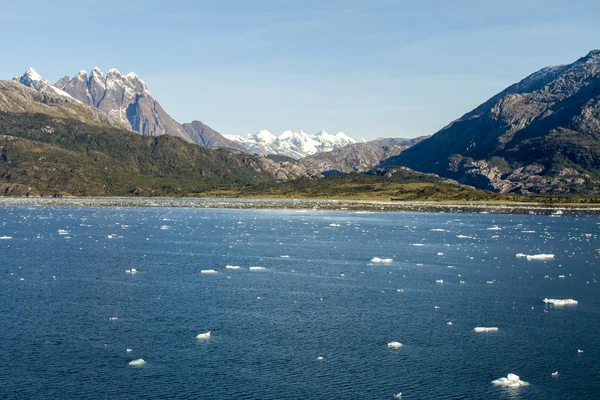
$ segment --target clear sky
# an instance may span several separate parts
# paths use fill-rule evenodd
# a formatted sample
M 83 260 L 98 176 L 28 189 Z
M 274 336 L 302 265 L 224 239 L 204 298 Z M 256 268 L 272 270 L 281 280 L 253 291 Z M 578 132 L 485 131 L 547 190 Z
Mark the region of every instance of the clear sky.
M 245 135 L 265 128 L 277 134 L 289 129 L 315 133 L 323 128 L 331 133 L 342 131 L 355 138 L 406 137 L 431 134 L 511 84 L 546 65 L 570 63 L 600 45 L 600 1 L 594 0 L 455 0 L 287 0 L 169 0 L 96 1 L 0 0 L 0 41 L 3 50 L 0 79 L 9 79 L 31 66 L 50 81 L 98 66 L 105 71 L 114 66 L 123 73 L 134 71 L 145 80 L 155 98 L 179 123 L 199 119 L 222 133 Z

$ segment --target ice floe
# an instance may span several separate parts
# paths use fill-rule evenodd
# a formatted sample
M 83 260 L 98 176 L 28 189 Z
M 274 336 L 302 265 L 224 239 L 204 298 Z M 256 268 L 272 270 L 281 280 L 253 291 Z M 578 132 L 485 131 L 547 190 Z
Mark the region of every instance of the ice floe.
M 319 356 L 315 359 L 318 361 L 320 361 L 324 360 L 324 357 L 323 356 Z
M 226 269 L 235 270 L 240 269 L 240 266 L 230 265 L 226 265 L 225 267 Z
M 559 375 L 558 371 L 553 372 L 552 375 L 551 373 L 552 377 L 557 377 Z
M 487 332 L 496 332 L 498 331 L 498 327 L 475 327 L 474 330 L 476 333 Z
M 394 398 L 399 399 L 403 398 L 402 397 L 402 393 L 400 392 L 396 394 L 394 394 Z
M 522 253 L 517 253 L 516 256 L 518 258 L 525 258 L 528 260 L 545 260 L 554 259 L 556 255 L 552 254 L 543 254 L 529 255 Z
M 443 284 L 444 283 L 443 279 L 439 279 L 435 281 L 435 282 L 439 284 Z
M 196 339 L 200 340 L 204 340 L 212 338 L 211 337 L 211 332 L 209 331 L 207 332 L 198 334 L 196 337 Z
M 129 362 L 129 365 L 132 366 L 140 366 L 146 364 L 146 362 L 145 360 L 140 358 L 140 359 L 133 360 Z
M 129 269 L 125 270 L 126 273 L 131 274 L 135 274 L 137 273 L 137 269 L 133 268 L 131 269 Z
M 70 233 L 67 230 L 59 229 L 58 232 L 59 235 L 67 235 Z
M 577 305 L 579 301 L 572 299 L 553 299 L 545 298 L 544 300 L 543 298 L 543 302 L 547 304 L 552 304 L 555 306 L 564 306 Z
M 265 270 L 265 267 L 257 266 L 253 266 L 249 267 L 249 270 L 252 271 L 260 271 Z
M 400 342 L 394 341 L 393 342 L 389 342 L 387 345 L 388 348 L 398 349 L 402 347 L 403 346 Z
M 498 231 L 502 229 L 503 228 L 501 228 L 497 226 L 495 226 L 487 228 L 487 230 L 494 231 Z
M 375 263 L 392 263 L 393 261 L 393 259 L 389 258 L 383 258 L 375 257 L 371 259 L 370 262 Z
M 3 235 L 5 236 L 0 236 L 0 240 L 8 240 L 13 239 L 11 238 L 13 237 L 9 236 Z
M 204 269 L 206 270 L 201 270 L 200 273 L 203 274 L 216 274 L 217 272 L 216 270 L 212 269 Z
M 510 373 L 505 377 L 500 378 L 491 382 L 495 385 L 510 387 L 513 388 L 530 385 L 526 382 L 519 379 L 521 378 L 518 375 Z

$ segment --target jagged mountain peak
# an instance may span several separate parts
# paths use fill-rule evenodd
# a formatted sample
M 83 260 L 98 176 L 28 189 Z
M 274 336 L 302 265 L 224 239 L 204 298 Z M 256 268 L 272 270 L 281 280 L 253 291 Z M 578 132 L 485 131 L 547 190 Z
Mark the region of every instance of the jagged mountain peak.
M 55 95 L 59 95 L 65 97 L 72 98 L 69 94 L 62 90 L 56 87 L 51 83 L 44 78 L 31 66 L 22 76 L 17 79 L 14 79 L 24 85 L 37 90 L 41 92 L 50 93 Z

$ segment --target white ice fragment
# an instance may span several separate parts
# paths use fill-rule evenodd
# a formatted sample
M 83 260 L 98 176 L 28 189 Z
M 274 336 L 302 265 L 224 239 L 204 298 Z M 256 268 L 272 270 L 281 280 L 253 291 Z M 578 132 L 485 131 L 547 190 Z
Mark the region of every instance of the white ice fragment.
M 472 236 L 462 235 L 456 235 L 456 238 L 467 239 L 472 239 Z
M 228 269 L 235 270 L 240 269 L 240 266 L 228 265 L 227 264 L 225 268 Z
M 443 252 L 439 252 L 438 251 L 437 256 L 442 256 L 445 254 Z
M 211 332 L 209 331 L 207 332 L 198 334 L 195 339 L 202 340 L 210 339 L 211 335 Z
M 280 258 L 289 258 L 289 255 L 281 255 Z
M 579 349 L 577 350 L 578 354 L 584 353 L 583 352 L 583 350 Z
M 323 356 L 319 356 L 315 359 L 318 361 L 321 361 L 325 358 Z
M 453 323 L 449 321 L 448 323 L 447 321 L 447 325 L 453 325 Z
M 203 274 L 216 274 L 217 272 L 216 270 L 212 269 L 204 269 L 206 270 L 201 270 L 200 273 Z
M 59 235 L 67 235 L 70 233 L 67 230 L 59 229 L 58 232 Z
M 140 358 L 140 359 L 133 360 L 129 362 L 129 365 L 132 366 L 140 366 L 146 364 L 146 361 Z
M 441 284 L 445 283 L 444 282 L 443 279 L 438 279 L 440 280 L 436 280 L 435 282 Z
M 137 273 L 137 269 L 133 268 L 131 269 L 129 269 L 125 270 L 126 273 L 131 274 L 135 274 Z
M 435 232 L 443 232 L 446 230 L 439 228 L 432 228 L 434 229 L 430 229 L 430 231 Z
M 494 231 L 502 230 L 501 229 L 501 228 L 497 226 L 492 226 L 494 227 L 487 228 L 487 230 Z
M 112 321 L 118 320 L 118 317 L 109 317 L 109 320 Z
M 424 246 L 424 244 L 420 243 L 415 243 L 411 245 L 413 246 L 420 247 Z
M 372 264 L 373 263 L 391 263 L 394 261 L 390 258 L 383 258 L 375 257 L 371 259 Z
M 557 377 L 559 375 L 558 371 L 553 372 L 552 375 L 551 373 L 552 377 Z
M 131 348 L 127 348 L 126 351 L 128 353 L 129 353 L 133 351 Z
M 543 302 L 547 304 L 552 304 L 555 306 L 566 306 L 577 305 L 579 301 L 572 299 L 552 299 L 546 298 L 542 300 L 544 301 Z
M 334 223 L 329 224 L 330 227 L 340 227 L 340 224 Z
M 518 375 L 510 373 L 505 379 L 505 377 L 492 381 L 492 384 L 514 388 L 520 387 L 522 386 L 526 386 L 529 384 L 526 382 L 522 381 Z
M 0 236 L 0 240 L 9 240 L 13 238 L 10 236 L 2 235 L 4 236 Z
M 399 399 L 401 399 L 402 395 L 402 393 L 400 392 L 396 394 L 394 394 L 394 398 Z
M 474 330 L 476 333 L 487 332 L 497 332 L 499 328 L 495 327 L 475 327 Z
M 402 347 L 403 346 L 400 342 L 394 341 L 387 344 L 388 348 L 398 349 Z
M 171 227 L 164 225 L 159 228 L 162 230 L 167 230 Z
M 554 259 L 556 255 L 552 254 L 538 254 L 536 255 L 528 255 L 526 256 L 527 260 L 543 260 Z
M 260 271 L 265 270 L 265 267 L 257 266 L 253 266 L 249 267 L 249 270 L 252 271 Z

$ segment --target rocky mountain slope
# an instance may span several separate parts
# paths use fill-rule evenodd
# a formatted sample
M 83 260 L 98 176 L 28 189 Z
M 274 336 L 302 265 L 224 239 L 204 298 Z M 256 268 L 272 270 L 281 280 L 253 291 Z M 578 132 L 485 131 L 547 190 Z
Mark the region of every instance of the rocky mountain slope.
M 190 136 L 192 142 L 200 144 L 208 148 L 228 148 L 241 151 L 246 151 L 246 149 L 241 145 L 224 137 L 224 136 L 219 133 L 200 121 L 192 121 L 194 122 L 181 124 L 183 128 Z
M 223 137 L 217 132 L 205 125 L 203 130 L 190 132 L 172 118 L 152 96 L 144 81 L 134 73 L 123 75 L 116 69 L 110 69 L 106 75 L 98 68 L 94 68 L 90 74 L 82 70 L 72 78 L 65 76 L 53 85 L 37 73 L 34 69 L 30 68 L 23 76 L 14 78 L 21 83 L 42 92 L 71 97 L 86 105 L 96 108 L 123 126 L 128 126 L 135 131 L 145 136 L 157 136 L 165 134 L 182 138 L 190 142 L 199 144 L 209 148 L 226 147 L 235 148 L 239 150 L 243 148 Z M 203 136 L 207 131 L 207 137 Z
M 225 135 L 230 139 L 238 143 L 252 153 L 265 155 L 270 154 L 280 155 L 298 159 L 312 154 L 331 151 L 337 148 L 350 144 L 357 142 L 342 132 L 332 136 L 323 130 L 314 135 L 310 135 L 302 131 L 298 132 L 286 131 L 277 137 L 267 130 L 262 130 L 256 133 L 247 135 L 246 137 L 231 135 Z
M 532 193 L 598 193 L 600 184 L 598 180 L 600 169 L 600 50 L 595 50 L 570 65 L 553 66 L 542 69 L 496 95 L 472 111 L 457 119 L 428 139 L 384 162 L 382 166 L 403 165 L 419 171 L 432 172 L 472 185 L 501 192 Z
M 411 139 L 391 138 L 385 139 L 381 138 L 365 143 L 356 143 L 337 148 L 329 152 L 317 153 L 310 155 L 298 160 L 297 164 L 307 170 L 310 175 L 328 175 L 332 173 L 339 173 L 362 172 L 368 171 L 379 164 L 384 160 L 399 154 L 404 150 L 423 140 L 425 137 Z

